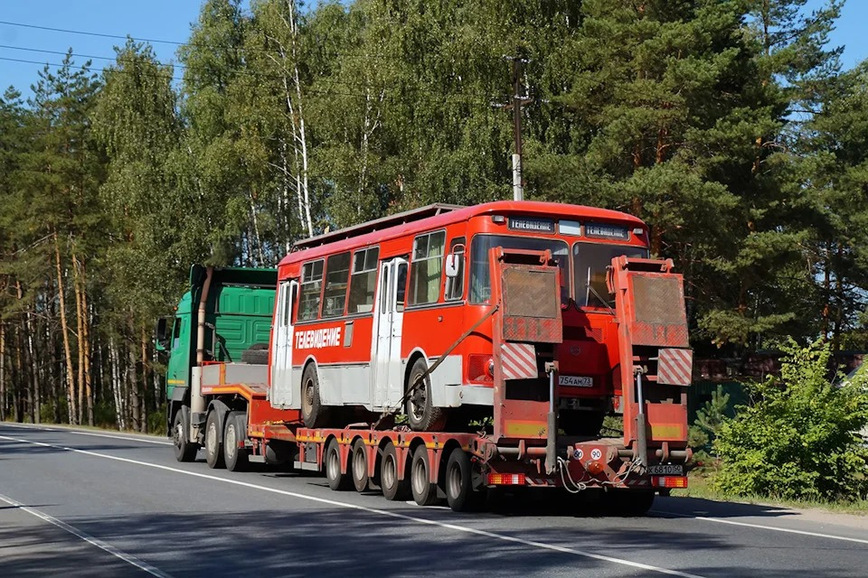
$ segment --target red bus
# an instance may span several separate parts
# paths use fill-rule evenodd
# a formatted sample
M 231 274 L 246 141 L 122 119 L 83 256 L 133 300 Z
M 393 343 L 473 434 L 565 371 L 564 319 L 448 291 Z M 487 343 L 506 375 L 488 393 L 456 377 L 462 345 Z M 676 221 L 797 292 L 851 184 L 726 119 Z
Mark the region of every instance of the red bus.
M 606 285 L 607 268 L 615 257 L 648 258 L 648 227 L 636 217 L 610 210 L 552 203 L 499 201 L 470 207 L 433 205 L 301 241 L 279 264 L 276 309 L 270 347 L 270 403 L 274 408 L 299 409 L 307 428 L 336 427 L 402 406 L 410 428 L 416 431 L 464 431 L 492 414 L 494 377 L 493 303 L 490 261 L 493 249 L 549 255 L 558 264 L 563 333 L 556 342 L 528 351 L 499 352 L 510 398 L 537 401 L 549 399 L 549 383 L 542 365 L 547 359 L 559 361 L 555 379 L 558 425 L 567 435 L 597 436 L 606 413 L 623 411 L 619 368 L 618 329 L 614 313 L 614 299 Z M 523 437 L 521 423 L 513 424 L 513 436 Z M 524 300 L 533 309 L 536 296 L 528 294 Z

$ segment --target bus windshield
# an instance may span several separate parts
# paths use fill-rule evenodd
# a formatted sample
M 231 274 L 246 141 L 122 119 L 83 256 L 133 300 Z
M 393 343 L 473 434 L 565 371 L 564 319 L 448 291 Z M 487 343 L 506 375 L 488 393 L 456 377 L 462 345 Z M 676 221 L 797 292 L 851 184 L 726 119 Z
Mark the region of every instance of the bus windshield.
M 569 249 L 565 242 L 552 239 L 544 239 L 515 236 L 485 235 L 477 235 L 473 238 L 471 246 L 470 287 L 470 303 L 488 303 L 491 294 L 490 279 L 489 254 L 490 249 L 494 247 L 501 247 L 505 249 L 518 249 L 538 251 L 550 250 L 561 271 L 561 283 L 566 284 L 569 277 Z M 562 296 L 566 299 L 568 290 L 562 287 Z
M 573 244 L 573 259 L 575 275 L 576 302 L 579 307 L 614 307 L 614 301 L 613 296 L 609 294 L 606 285 L 606 268 L 611 264 L 611 260 L 616 256 L 625 255 L 632 258 L 647 258 L 647 250 L 637 247 L 582 242 Z

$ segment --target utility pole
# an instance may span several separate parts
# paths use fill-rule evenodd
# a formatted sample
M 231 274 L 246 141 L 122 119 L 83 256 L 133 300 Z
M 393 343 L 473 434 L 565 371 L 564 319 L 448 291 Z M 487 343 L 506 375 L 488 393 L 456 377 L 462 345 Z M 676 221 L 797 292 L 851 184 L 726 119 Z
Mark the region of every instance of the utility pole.
M 509 57 L 512 61 L 512 69 L 513 91 L 512 102 L 504 108 L 513 110 L 514 130 L 514 152 L 512 156 L 513 182 L 513 198 L 517 201 L 523 200 L 523 190 L 524 186 L 522 164 L 522 139 L 521 110 L 524 105 L 531 103 L 533 99 L 521 95 L 521 68 L 529 61 L 517 56 Z

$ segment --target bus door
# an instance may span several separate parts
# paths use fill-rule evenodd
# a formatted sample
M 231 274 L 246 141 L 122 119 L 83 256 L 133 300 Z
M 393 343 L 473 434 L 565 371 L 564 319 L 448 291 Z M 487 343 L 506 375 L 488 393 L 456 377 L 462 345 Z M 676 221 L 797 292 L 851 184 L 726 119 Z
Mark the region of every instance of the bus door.
M 380 408 L 397 403 L 403 395 L 403 376 L 401 360 L 401 345 L 403 316 L 408 265 L 408 260 L 401 258 L 397 258 L 381 262 L 378 285 L 377 314 L 377 331 L 372 358 L 372 400 L 374 408 Z
M 271 357 L 271 405 L 275 407 L 289 407 L 300 400 L 293 400 L 292 371 L 292 352 L 294 332 L 292 322 L 292 311 L 297 292 L 298 285 L 297 281 L 284 281 L 279 284 L 278 291 Z

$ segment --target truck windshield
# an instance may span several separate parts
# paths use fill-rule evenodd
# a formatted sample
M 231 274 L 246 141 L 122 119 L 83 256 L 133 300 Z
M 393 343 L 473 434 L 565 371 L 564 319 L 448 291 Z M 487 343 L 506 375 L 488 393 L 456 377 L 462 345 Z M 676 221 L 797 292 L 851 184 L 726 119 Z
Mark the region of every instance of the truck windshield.
M 573 247 L 573 259 L 575 275 L 576 301 L 580 307 L 614 307 L 614 301 L 613 296 L 609 294 L 606 285 L 606 269 L 611 263 L 612 258 L 622 255 L 635 258 L 647 258 L 647 250 L 637 247 L 591 243 L 575 243 Z
M 550 250 L 561 271 L 561 284 L 566 284 L 569 277 L 569 250 L 566 242 L 550 239 L 544 239 L 513 236 L 485 235 L 478 235 L 473 238 L 471 246 L 470 287 L 470 303 L 487 303 L 491 297 L 489 255 L 489 250 L 494 247 L 501 247 L 505 249 L 520 249 L 537 251 Z M 566 298 L 568 290 L 562 286 L 562 296 Z

